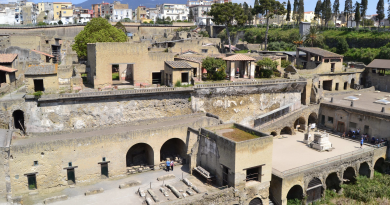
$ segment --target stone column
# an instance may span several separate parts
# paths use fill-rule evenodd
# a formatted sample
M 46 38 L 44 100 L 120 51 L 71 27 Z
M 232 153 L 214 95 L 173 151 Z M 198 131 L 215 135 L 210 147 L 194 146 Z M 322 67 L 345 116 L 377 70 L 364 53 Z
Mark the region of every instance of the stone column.
M 254 79 L 255 77 L 254 78 L 255 72 L 255 63 L 252 61 L 250 61 L 250 70 L 249 77 L 250 79 Z
M 230 64 L 230 81 L 233 81 L 235 78 L 235 62 L 233 61 L 228 61 L 228 64 Z

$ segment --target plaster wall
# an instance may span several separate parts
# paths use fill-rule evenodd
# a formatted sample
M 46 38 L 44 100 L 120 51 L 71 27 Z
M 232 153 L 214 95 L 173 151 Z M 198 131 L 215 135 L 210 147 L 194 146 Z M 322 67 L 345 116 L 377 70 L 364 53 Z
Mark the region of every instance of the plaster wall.
M 368 87 L 375 86 L 375 89 L 381 91 L 386 91 L 386 92 L 390 91 L 390 76 L 386 75 L 381 75 L 377 73 L 373 73 L 372 68 L 367 68 L 366 76 L 366 80 L 365 87 Z
M 44 91 L 46 94 L 50 93 L 54 93 L 58 92 L 59 88 L 57 73 L 53 75 L 27 75 L 25 78 L 25 83 L 27 90 L 28 93 L 34 93 L 34 80 L 37 79 L 42 79 L 43 81 Z

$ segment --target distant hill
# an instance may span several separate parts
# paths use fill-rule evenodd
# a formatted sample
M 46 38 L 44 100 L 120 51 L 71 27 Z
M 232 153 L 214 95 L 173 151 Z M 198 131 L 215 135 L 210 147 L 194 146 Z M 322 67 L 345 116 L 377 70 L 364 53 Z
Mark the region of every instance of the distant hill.
M 121 3 L 123 4 L 127 4 L 129 5 L 129 9 L 136 9 L 139 5 L 145 6 L 149 8 L 151 7 L 155 8 L 157 6 L 155 5 L 160 5 L 164 3 L 184 4 L 188 3 L 187 2 L 187 0 L 168 0 L 170 1 L 164 0 L 144 0 L 140 1 L 128 0 L 122 0 Z M 76 4 L 76 6 L 80 6 L 83 8 L 87 9 L 91 9 L 92 4 L 97 4 L 102 3 L 102 0 L 88 0 L 79 4 Z M 107 2 L 113 3 L 113 0 L 111 1 L 104 1 Z

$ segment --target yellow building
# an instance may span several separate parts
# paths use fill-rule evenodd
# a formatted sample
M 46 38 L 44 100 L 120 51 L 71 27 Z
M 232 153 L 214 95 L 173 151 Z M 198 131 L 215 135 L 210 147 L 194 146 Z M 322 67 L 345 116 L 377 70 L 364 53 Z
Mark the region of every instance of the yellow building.
M 146 19 L 146 15 L 147 15 L 146 11 L 146 7 L 144 6 L 140 6 L 138 7 L 137 8 L 137 20 Z
M 71 17 L 73 20 L 73 14 L 72 3 L 70 2 L 54 2 L 53 4 L 54 16 L 54 20 L 56 21 L 61 20 L 65 23 L 63 19 L 67 19 L 69 20 Z M 70 22 L 72 22 L 73 21 L 68 21 Z

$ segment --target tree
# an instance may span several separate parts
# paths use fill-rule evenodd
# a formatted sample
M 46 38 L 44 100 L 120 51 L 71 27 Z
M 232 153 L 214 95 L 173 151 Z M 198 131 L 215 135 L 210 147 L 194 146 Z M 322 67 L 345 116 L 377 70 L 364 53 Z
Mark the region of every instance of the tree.
M 111 25 L 106 19 L 100 18 L 93 18 L 75 38 L 75 42 L 72 46 L 72 50 L 76 51 L 77 55 L 80 57 L 87 57 L 87 43 L 106 42 L 126 42 L 127 38 L 126 34 L 120 30 Z
M 209 80 L 225 80 L 226 78 L 226 73 L 225 71 L 226 67 L 226 63 L 224 60 L 220 59 L 213 58 L 211 57 L 206 57 L 202 62 L 202 67 L 206 69 L 207 71 L 207 75 Z
M 320 33 L 318 28 L 315 26 L 311 26 L 307 34 L 305 35 L 304 42 L 306 45 L 310 45 L 312 47 L 316 46 L 320 46 L 321 45 L 323 41 L 323 37 Z
M 63 25 L 63 23 L 60 19 L 58 22 L 58 25 Z
M 298 17 L 299 21 L 303 21 L 304 17 L 304 2 L 303 0 L 299 0 L 298 9 Z
M 322 17 L 326 26 L 328 26 L 328 23 L 332 16 L 332 12 L 331 1 L 329 0 L 324 0 L 323 4 L 322 13 Z
M 355 7 L 355 16 L 356 28 L 359 29 L 359 24 L 361 20 L 360 9 L 360 3 L 356 2 Z
M 286 21 L 290 21 L 291 19 L 291 5 L 290 0 L 288 0 L 287 7 L 287 12 Z
M 379 29 L 381 22 L 385 17 L 384 8 L 384 0 L 379 0 L 376 8 L 377 10 L 377 15 L 376 19 L 379 21 L 378 28 Z
M 336 46 L 337 53 L 342 54 L 346 53 L 348 51 L 349 47 L 349 46 L 345 38 L 340 38 L 339 37 L 338 42 Z
M 278 62 L 274 61 L 273 61 L 269 58 L 265 58 L 262 60 L 260 60 L 256 63 L 258 67 L 259 65 L 260 71 L 260 73 L 258 75 L 262 78 L 269 78 L 273 76 L 274 71 L 277 71 Z
M 294 0 L 293 9 L 293 20 L 297 20 L 298 23 L 297 15 L 298 13 L 298 3 L 299 5 L 298 0 Z
M 267 50 L 268 35 L 269 27 L 269 19 L 273 17 L 275 15 L 282 15 L 286 13 L 286 11 L 284 6 L 285 5 L 276 0 L 260 0 L 260 4 L 259 6 L 255 6 L 253 10 L 254 13 L 261 13 L 266 18 L 266 22 L 267 26 L 265 34 L 265 50 Z
M 368 0 L 361 0 L 361 17 L 363 17 L 363 22 L 362 20 L 363 24 L 363 28 L 365 25 L 365 18 L 368 4 Z
M 117 22 L 115 26 L 114 27 L 122 31 L 127 35 L 127 31 L 125 27 L 121 22 Z
M 253 19 L 253 16 L 251 12 L 252 9 L 250 8 L 249 7 L 247 3 L 245 1 L 243 4 L 244 14 L 247 16 L 248 22 L 250 25 Z
M 254 5 L 255 6 L 259 6 L 259 0 L 255 0 Z M 255 15 L 255 23 L 257 27 L 257 21 L 258 15 Z
M 192 9 L 190 9 L 188 17 L 189 20 L 193 21 L 194 19 L 194 17 Z
M 252 6 L 250 6 L 248 12 L 247 16 L 248 16 L 249 23 L 252 24 L 253 22 L 254 15 L 252 14 L 252 10 L 253 10 Z
M 110 20 L 110 15 L 108 14 L 106 14 L 105 17 L 106 20 Z
M 348 17 L 347 18 L 347 28 L 349 23 L 349 18 L 351 14 L 353 11 L 353 9 L 352 0 L 347 0 L 345 1 L 344 16 Z
M 336 23 L 337 17 L 340 11 L 339 9 L 340 5 L 339 0 L 335 0 L 333 6 L 333 12 L 335 19 L 334 17 L 334 22 L 336 26 Z
M 211 5 L 211 10 L 207 15 L 212 16 L 212 20 L 215 24 L 220 25 L 225 25 L 226 29 L 227 36 L 229 44 L 229 52 L 231 52 L 231 41 L 230 37 L 229 26 L 232 26 L 234 21 L 238 24 L 236 25 L 241 25 L 247 21 L 247 17 L 244 13 L 244 11 L 239 5 L 235 3 L 227 2 L 228 3 L 219 4 L 215 4 Z
M 165 21 L 170 22 L 171 22 L 171 18 L 168 16 L 169 17 L 165 18 Z
M 318 0 L 316 4 L 316 6 L 314 12 L 315 15 L 314 19 L 318 21 L 320 21 L 318 20 L 322 18 L 321 17 L 322 5 L 321 0 Z

